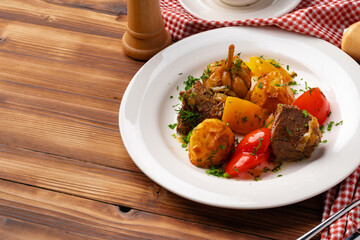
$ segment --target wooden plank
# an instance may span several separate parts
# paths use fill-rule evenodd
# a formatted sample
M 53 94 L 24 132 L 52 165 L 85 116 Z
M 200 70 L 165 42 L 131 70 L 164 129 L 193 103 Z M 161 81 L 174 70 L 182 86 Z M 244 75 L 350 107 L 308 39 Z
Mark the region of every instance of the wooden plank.
M 83 161 L 97 163 L 102 165 L 111 166 L 121 169 L 125 169 L 133 171 L 138 171 L 137 167 L 130 159 L 120 139 L 120 134 L 118 130 L 111 129 L 100 126 L 95 126 L 79 120 L 75 121 L 62 116 L 53 115 L 47 116 L 43 114 L 34 114 L 33 111 L 11 108 L 4 103 L 0 105 L 1 112 L 0 127 L 2 133 L 0 136 L 0 143 L 33 150 Z M 36 165 L 32 166 L 36 169 Z
M 46 1 L 38 0 L 26 1 L 28 0 L 2 0 L 0 3 L 0 18 L 10 20 L 14 22 L 20 22 L 31 23 L 44 26 L 48 26 L 61 29 L 65 29 L 73 31 L 110 37 L 120 39 L 126 28 L 126 21 L 117 21 L 116 16 L 88 10 L 86 9 L 67 7 L 53 4 Z
M 0 80 L 0 104 L 10 108 L 20 109 L 26 112 L 31 112 L 31 114 L 38 114 L 42 115 L 47 114 L 49 118 L 56 117 L 78 122 L 85 124 L 91 124 L 113 130 L 118 132 L 118 118 L 119 104 L 117 100 L 110 100 L 99 98 L 95 98 L 84 95 L 76 94 L 68 92 L 54 90 L 13 82 Z
M 66 30 L 61 30 L 32 24 L 18 23 L 7 21 L 0 21 L 0 35 L 3 41 L 0 47 L 0 78 L 4 80 L 23 83 L 41 87 L 82 94 L 91 94 L 91 96 L 120 100 L 125 89 L 132 77 L 143 64 L 143 62 L 136 61 L 129 58 L 125 55 L 121 46 L 121 40 L 80 33 L 76 33 Z
M 0 233 L 10 234 L 5 230 L 10 230 L 14 232 L 18 231 L 16 239 L 26 239 L 30 236 L 34 239 L 67 239 L 64 237 L 76 237 L 70 239 L 123 239 L 248 239 L 252 240 L 269 239 L 218 228 L 204 224 L 200 224 L 136 210 L 133 209 L 127 212 L 121 212 L 117 206 L 76 197 L 0 180 L 0 212 L 2 229 Z
M 101 11 L 118 14 L 127 14 L 126 1 L 127 0 L 84 0 L 47 0 L 47 2 L 52 3 L 59 4 L 67 6 L 73 6 L 85 9 L 91 9 Z
M 60 230 L 55 228 L 37 224 L 27 221 L 23 221 L 12 218 L 4 217 L 1 216 L 1 209 L 0 212 L 0 233 L 1 239 L 12 240 L 27 240 L 31 239 L 42 240 L 59 240 L 64 239 L 79 240 L 84 238 L 74 234 L 70 233 L 65 230 Z M 91 237 L 90 237 L 87 239 L 96 239 Z M 0 210 L 2 207 L 0 204 Z
M 5 40 L 0 47 L 0 105 L 8 110 L 3 112 L 0 125 L 4 130 L 0 138 L 0 143 L 34 150 L 115 167 L 132 171 L 139 171 L 133 162 L 128 160 L 128 155 L 123 146 L 118 129 L 118 114 L 121 98 L 131 77 L 143 63 L 128 58 L 122 52 L 120 40 L 100 36 L 81 33 L 75 33 L 68 30 L 55 29 L 50 27 L 4 20 L 0 24 L 1 33 Z M 32 134 L 27 130 L 32 128 Z M 53 143 L 48 147 L 49 142 Z
M 92 161 L 100 164 L 138 171 L 131 161 L 118 161 L 128 156 L 119 137 L 117 118 L 121 98 L 126 87 L 132 76 L 143 63 L 132 60 L 123 55 L 119 40 L 79 33 L 72 33 L 66 30 L 61 30 L 30 24 L 2 21 L 0 25 L 6 39 L 0 47 L 0 79 L 1 89 L 0 102 L 4 106 L 17 109 L 17 113 L 5 116 L 1 121 L 2 126 L 6 129 L 1 137 L 2 143 L 60 155 L 86 161 Z M 103 145 L 103 152 L 92 154 L 97 147 Z M 48 142 L 57 139 L 52 148 L 46 147 Z M 106 139 L 94 140 L 99 134 L 103 134 Z M 30 111 L 36 114 L 35 118 L 25 114 Z M 29 137 L 27 129 L 32 129 L 35 133 Z M 79 138 L 69 139 L 72 134 L 79 134 Z M 74 145 L 77 152 L 70 151 Z M 15 119 L 21 119 L 17 126 Z M 48 44 L 44 48 L 43 40 Z M 14 128 L 7 128 L 15 123 Z M 81 131 L 88 132 L 84 136 Z M 32 124 L 40 126 L 34 128 Z M 108 130 L 99 131 L 103 128 Z
M 259 235 L 277 239 L 292 239 L 303 234 L 318 224 L 321 220 L 321 213 L 310 208 L 305 208 L 302 203 L 279 208 L 262 210 L 236 210 L 216 208 L 196 203 L 177 196 L 158 186 L 141 173 L 118 170 L 82 162 L 77 162 L 72 159 L 65 159 L 41 153 L 12 148 L 5 146 L 0 146 L 0 178 L 6 179 L 87 198 L 149 212 L 184 220 L 190 219 L 195 222 L 207 225 L 250 234 L 255 232 Z M 316 202 L 321 201 L 321 196 L 318 196 Z M 259 219 L 261 219 L 261 228 L 259 228 Z
M 121 98 L 131 77 L 143 63 L 130 59 L 124 55 L 120 46 L 120 40 L 95 35 L 91 35 L 56 29 L 50 27 L 4 20 L 0 24 L 4 40 L 0 48 L 0 105 L 6 109 L 0 122 L 0 127 L 4 129 L 3 133 L 0 137 L 0 143 L 58 155 L 134 171 L 138 171 L 137 167 L 130 161 L 122 143 L 118 129 L 118 112 Z M 49 142 L 53 143 L 52 147 L 48 147 Z M 28 133 L 28 129 L 32 129 L 32 134 Z

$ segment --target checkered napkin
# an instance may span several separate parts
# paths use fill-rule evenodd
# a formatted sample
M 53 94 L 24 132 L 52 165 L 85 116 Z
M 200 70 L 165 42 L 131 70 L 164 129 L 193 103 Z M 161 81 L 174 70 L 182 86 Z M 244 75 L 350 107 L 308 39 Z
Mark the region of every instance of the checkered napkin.
M 186 11 L 177 0 L 160 0 L 160 5 L 163 17 L 165 21 L 165 26 L 171 34 L 174 40 L 179 40 L 196 33 L 220 27 L 233 26 L 276 26 L 286 30 L 315 36 L 325 40 L 339 47 L 341 46 L 341 40 L 344 30 L 352 24 L 360 20 L 360 0 L 302 0 L 298 6 L 291 13 L 275 18 L 258 19 L 260 18 L 232 21 L 208 21 L 197 18 Z
M 352 24 L 356 22 L 360 21 L 360 0 L 302 0 L 298 6 L 290 13 L 276 18 L 258 19 L 260 18 L 232 21 L 208 21 L 197 18 L 186 11 L 177 0 L 160 0 L 160 5 L 163 17 L 165 21 L 165 26 L 169 31 L 175 41 L 182 39 L 196 33 L 216 28 L 230 26 L 276 26 L 283 29 L 303 34 L 311 35 L 325 40 L 338 47 L 341 47 L 341 41 L 344 30 Z M 340 184 L 327 192 L 326 197 L 323 215 L 324 220 L 360 197 L 360 186 L 359 186 L 360 167 Z M 322 240 L 337 240 L 344 239 L 360 227 L 360 207 L 356 207 L 322 232 Z
M 360 199 L 360 167 L 340 184 L 327 191 L 326 196 L 324 209 L 323 216 L 323 221 L 353 202 Z M 354 208 L 347 214 L 346 214 L 335 222 L 328 228 L 322 232 L 321 240 L 337 240 L 346 239 L 350 235 L 355 232 L 360 228 L 360 206 Z

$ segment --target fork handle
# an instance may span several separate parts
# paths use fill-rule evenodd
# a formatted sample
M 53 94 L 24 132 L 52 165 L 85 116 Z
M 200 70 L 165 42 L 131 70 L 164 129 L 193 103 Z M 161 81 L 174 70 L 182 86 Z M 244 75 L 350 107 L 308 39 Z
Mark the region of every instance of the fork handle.
M 306 240 L 310 239 L 314 236 L 319 232 L 331 224 L 340 217 L 351 210 L 352 209 L 360 204 L 360 199 L 358 199 L 344 208 L 339 211 L 330 217 L 314 228 L 296 240 Z

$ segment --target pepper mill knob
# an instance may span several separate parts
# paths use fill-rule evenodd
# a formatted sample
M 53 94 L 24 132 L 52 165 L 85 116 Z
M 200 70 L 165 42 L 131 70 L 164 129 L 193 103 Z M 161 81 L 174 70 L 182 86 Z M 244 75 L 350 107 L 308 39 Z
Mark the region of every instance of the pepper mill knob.
M 344 33 L 342 40 L 341 47 L 343 51 L 347 53 L 357 61 L 360 62 L 360 22 L 355 22 L 357 23 L 352 24 Z
M 160 51 L 171 44 L 171 36 L 165 28 L 164 21 L 161 15 L 159 0 L 127 0 L 127 6 L 128 18 L 127 29 L 122 39 L 122 43 L 126 55 L 138 60 L 147 60 Z

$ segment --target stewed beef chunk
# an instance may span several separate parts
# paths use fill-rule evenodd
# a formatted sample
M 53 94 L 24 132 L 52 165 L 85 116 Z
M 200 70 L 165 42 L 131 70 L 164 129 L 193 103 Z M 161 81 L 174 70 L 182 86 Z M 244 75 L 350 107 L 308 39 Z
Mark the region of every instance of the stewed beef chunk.
M 177 119 L 178 121 L 177 128 L 177 132 L 186 135 L 196 126 L 204 120 L 210 118 L 221 119 L 224 107 L 224 102 L 217 99 L 217 94 L 210 88 L 205 86 L 198 81 L 196 81 L 194 85 L 188 90 L 184 92 L 180 92 L 180 96 L 182 97 L 182 106 L 179 111 Z
M 275 158 L 274 161 L 278 162 L 289 161 L 295 161 L 310 157 L 320 141 L 322 136 L 317 119 L 305 111 L 303 111 L 296 106 L 281 104 L 279 104 L 275 113 L 272 128 L 271 146 L 273 154 Z

